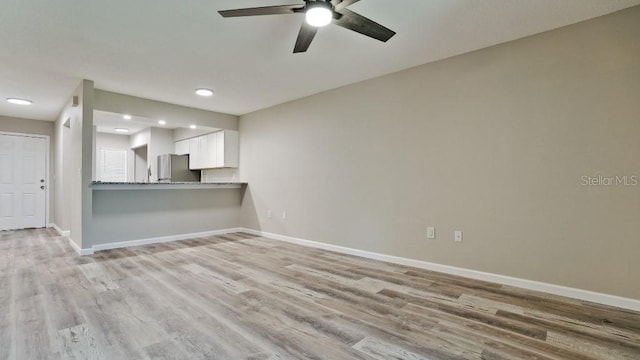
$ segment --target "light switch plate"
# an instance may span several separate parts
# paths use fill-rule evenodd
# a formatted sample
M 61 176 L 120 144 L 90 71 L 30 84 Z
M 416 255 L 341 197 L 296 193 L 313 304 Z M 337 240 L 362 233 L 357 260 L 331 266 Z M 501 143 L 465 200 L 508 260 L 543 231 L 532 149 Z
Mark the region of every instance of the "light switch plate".
M 435 228 L 433 227 L 427 227 L 427 238 L 430 239 L 435 239 Z
M 463 240 L 463 235 L 462 231 L 455 231 L 454 234 L 454 241 L 457 242 L 462 242 Z

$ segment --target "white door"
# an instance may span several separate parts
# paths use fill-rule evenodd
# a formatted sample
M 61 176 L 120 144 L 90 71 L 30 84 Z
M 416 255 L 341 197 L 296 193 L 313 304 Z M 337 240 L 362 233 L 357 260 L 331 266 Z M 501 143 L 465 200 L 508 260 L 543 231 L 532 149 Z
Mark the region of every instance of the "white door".
M 46 139 L 23 136 L 19 136 L 0 134 L 0 230 L 45 227 L 46 201 L 46 158 L 47 154 Z

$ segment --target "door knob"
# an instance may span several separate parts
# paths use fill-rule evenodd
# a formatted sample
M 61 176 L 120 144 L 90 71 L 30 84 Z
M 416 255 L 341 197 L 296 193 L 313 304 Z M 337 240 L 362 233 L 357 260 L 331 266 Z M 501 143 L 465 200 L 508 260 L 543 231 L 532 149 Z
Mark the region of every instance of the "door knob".
M 45 187 L 43 184 L 40 188 L 44 190 L 45 188 Z
M 46 181 L 43 179 L 41 179 L 40 182 L 43 183 Z

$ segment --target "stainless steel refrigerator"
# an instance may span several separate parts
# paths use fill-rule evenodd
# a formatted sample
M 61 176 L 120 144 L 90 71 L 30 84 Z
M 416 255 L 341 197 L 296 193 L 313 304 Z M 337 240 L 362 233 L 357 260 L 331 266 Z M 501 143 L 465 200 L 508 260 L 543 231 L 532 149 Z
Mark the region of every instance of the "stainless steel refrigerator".
M 158 156 L 158 182 L 200 182 L 201 174 L 201 170 L 189 170 L 189 155 L 184 155 L 167 154 Z

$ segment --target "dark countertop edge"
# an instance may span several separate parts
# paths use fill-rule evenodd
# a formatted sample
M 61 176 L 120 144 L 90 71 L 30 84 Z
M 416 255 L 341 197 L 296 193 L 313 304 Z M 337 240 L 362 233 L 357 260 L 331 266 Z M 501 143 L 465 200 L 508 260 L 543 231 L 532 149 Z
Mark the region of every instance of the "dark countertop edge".
M 91 185 L 220 185 L 241 184 L 239 185 L 247 184 L 247 182 L 112 182 L 92 181 Z
M 158 182 L 143 183 L 137 182 L 103 182 L 95 181 L 91 183 L 91 187 L 95 190 L 117 190 L 156 189 L 170 190 L 173 189 L 209 189 L 242 188 L 248 184 L 245 182 L 203 182 L 205 183 L 197 182 L 172 182 L 168 183 Z

